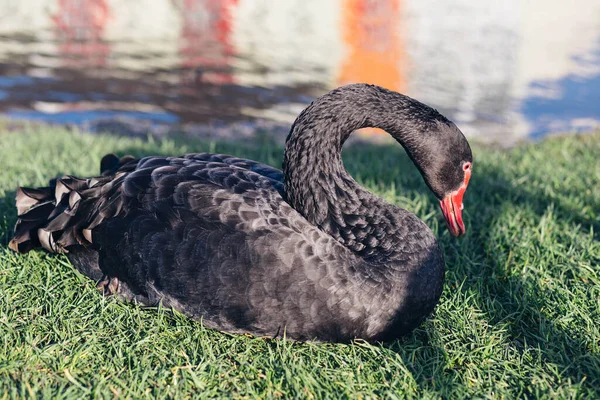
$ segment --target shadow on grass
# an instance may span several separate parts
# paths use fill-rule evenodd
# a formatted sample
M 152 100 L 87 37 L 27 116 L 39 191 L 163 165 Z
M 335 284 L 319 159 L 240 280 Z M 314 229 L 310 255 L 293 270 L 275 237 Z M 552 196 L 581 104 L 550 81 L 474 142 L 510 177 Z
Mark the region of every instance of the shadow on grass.
M 485 160 L 476 160 L 474 175 L 465 199 L 465 205 L 471 217 L 468 222 L 466 242 L 459 242 L 439 232 L 448 268 L 446 285 L 469 293 L 478 292 L 478 306 L 492 325 L 498 324 L 507 329 L 513 346 L 521 352 L 528 349 L 541 354 L 544 362 L 555 364 L 562 378 L 570 378 L 573 383 L 580 382 L 600 396 L 600 357 L 588 351 L 586 341 L 575 332 L 563 329 L 541 311 L 547 306 L 546 289 L 532 281 L 522 278 L 520 272 L 505 271 L 511 260 L 512 254 L 511 243 L 504 242 L 505 248 L 495 247 L 488 244 L 496 240 L 494 228 L 497 221 L 502 218 L 506 205 L 528 208 L 540 219 L 551 209 L 554 214 L 567 220 L 570 227 L 574 229 L 579 225 L 582 232 L 589 232 L 592 228 L 597 239 L 600 230 L 600 224 L 562 199 L 544 195 L 514 183 L 514 177 L 507 176 L 502 170 L 486 165 Z M 400 354 L 420 385 L 434 391 L 439 389 L 439 382 L 448 381 L 448 372 L 441 363 L 430 363 L 427 358 L 447 357 L 442 344 L 420 329 L 413 336 L 388 345 L 388 348 Z M 354 176 L 362 174 L 362 179 L 377 179 L 384 186 L 394 185 L 402 192 L 407 193 L 426 190 L 421 178 L 414 167 L 401 150 L 361 146 L 362 154 L 370 152 L 385 161 L 388 157 L 385 152 L 394 153 L 405 176 L 398 178 L 376 171 L 365 174 L 369 169 L 368 165 L 358 165 L 348 168 Z M 418 353 L 420 357 L 416 359 L 414 352 L 405 352 L 404 345 L 414 346 L 417 342 L 424 346 Z M 576 193 L 587 205 L 598 206 L 592 197 Z M 436 209 L 438 203 L 431 195 L 431 206 Z M 568 198 L 575 194 L 562 192 L 563 197 Z M 469 266 L 464 264 L 466 260 L 472 261 Z M 478 165 L 483 167 L 478 175 Z
M 494 224 L 503 217 L 505 205 L 529 208 L 541 219 L 551 207 L 556 215 L 568 216 L 568 224 L 573 227 L 580 225 L 584 232 L 592 228 L 597 236 L 600 231 L 600 224 L 581 210 L 561 199 L 545 195 L 514 183 L 514 178 L 483 160 L 475 160 L 475 171 L 466 199 L 466 207 L 469 213 L 467 238 L 461 243 L 443 234 L 441 241 L 449 270 L 446 285 L 468 292 L 478 291 L 478 306 L 488 319 L 490 324 L 506 327 L 512 343 L 520 352 L 530 348 L 541 354 L 545 363 L 556 364 L 562 376 L 583 384 L 600 396 L 600 358 L 586 349 L 586 341 L 574 333 L 560 327 L 541 311 L 547 302 L 544 289 L 531 280 L 526 280 L 517 273 L 505 270 L 510 263 L 510 244 L 505 243 L 507 248 L 494 248 L 488 244 L 495 240 Z M 351 146 L 344 152 L 345 166 L 358 181 L 371 182 L 384 187 L 395 187 L 399 193 L 408 197 L 428 191 L 416 169 L 399 146 L 360 145 L 360 152 Z M 401 356 L 421 387 L 433 391 L 439 390 L 439 382 L 448 381 L 444 360 L 448 357 L 443 343 L 436 339 L 437 332 L 420 329 L 411 337 L 386 346 Z M 228 153 L 259 160 L 280 168 L 282 148 L 273 143 L 261 143 L 259 147 L 240 153 L 239 146 L 220 144 L 208 148 L 204 142 L 191 143 L 186 139 L 184 143 L 190 151 L 208 151 Z M 8 212 L 6 219 L 9 229 L 0 231 L 0 244 L 8 242 L 16 214 Z M 147 148 L 129 148 L 125 153 L 139 157 L 150 154 Z M 427 207 L 436 212 L 442 222 L 436 201 L 431 194 L 427 201 Z M 598 206 L 597 201 L 577 192 L 587 205 Z M 11 205 L 15 196 L 13 192 L 7 194 L 2 201 Z M 406 351 L 405 345 L 411 346 L 414 350 Z

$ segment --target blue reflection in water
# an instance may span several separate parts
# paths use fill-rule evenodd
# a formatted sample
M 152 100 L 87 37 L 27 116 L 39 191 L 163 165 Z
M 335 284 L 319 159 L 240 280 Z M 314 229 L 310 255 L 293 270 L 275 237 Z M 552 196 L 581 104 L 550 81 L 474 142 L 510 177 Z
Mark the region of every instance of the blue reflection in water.
M 45 93 L 45 95 L 48 100 L 46 101 L 74 102 L 79 101 L 84 99 L 84 97 L 78 94 L 65 92 L 55 91 L 49 91 Z
M 11 88 L 19 86 L 28 86 L 33 85 L 37 82 L 47 82 L 56 81 L 56 78 L 50 78 L 46 77 L 42 78 L 34 78 L 30 76 L 24 75 L 18 75 L 14 76 L 0 76 L 0 87 L 5 88 Z
M 589 126 L 578 127 L 569 125 L 568 122 L 577 119 L 596 119 L 600 105 L 600 74 L 590 79 L 585 80 L 575 77 L 569 77 L 559 80 L 558 84 L 562 92 L 560 98 L 545 98 L 535 97 L 524 100 L 522 106 L 521 111 L 532 124 L 530 138 L 539 138 L 550 132 L 562 129 L 579 131 L 590 130 Z M 564 122 L 564 124 L 556 124 L 557 121 Z
M 555 98 L 532 96 L 522 100 L 520 111 L 532 125 L 529 136 L 534 139 L 540 138 L 549 132 L 559 132 L 588 131 L 595 126 L 584 124 L 578 125 L 573 125 L 574 120 L 580 120 L 585 119 L 598 121 L 598 114 L 600 110 L 600 74 L 596 74 L 589 77 L 570 75 L 555 81 L 540 81 L 531 83 L 529 87 L 536 88 L 556 87 L 560 94 Z M 593 62 L 577 60 L 582 64 L 600 65 L 600 48 L 594 56 Z
M 49 123 L 76 125 L 82 125 L 93 120 L 107 119 L 126 118 L 136 119 L 148 121 L 155 123 L 164 123 L 168 124 L 177 123 L 181 120 L 176 115 L 168 113 L 151 112 L 129 111 L 99 110 L 87 110 L 62 112 L 49 114 L 31 110 L 13 110 L 5 113 L 8 118 L 38 121 Z
M 16 86 L 31 85 L 34 83 L 34 79 L 32 77 L 26 76 L 12 76 L 8 77 L 0 77 L 0 87 L 8 88 Z

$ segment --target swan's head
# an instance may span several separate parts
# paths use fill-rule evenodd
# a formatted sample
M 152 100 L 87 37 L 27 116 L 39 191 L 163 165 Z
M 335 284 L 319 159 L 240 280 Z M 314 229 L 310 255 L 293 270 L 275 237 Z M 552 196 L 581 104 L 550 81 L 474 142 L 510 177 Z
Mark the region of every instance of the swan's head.
M 423 135 L 425 146 L 419 146 L 421 150 L 412 156 L 421 171 L 427 184 L 440 201 L 440 205 L 449 230 L 453 236 L 463 235 L 466 231 L 462 216 L 463 204 L 463 198 L 471 176 L 473 165 L 472 153 L 469 144 L 460 130 L 450 120 L 435 121 Z
M 334 90 L 316 100 L 301 113 L 294 123 L 286 142 L 286 155 L 284 159 L 284 169 L 286 177 L 286 187 L 293 189 L 287 193 L 289 199 L 291 195 L 298 196 L 295 187 L 305 187 L 304 174 L 298 173 L 314 167 L 318 156 L 322 164 L 331 163 L 331 155 L 341 151 L 341 147 L 352 131 L 360 128 L 373 127 L 385 130 L 402 145 L 421 173 L 428 186 L 438 198 L 450 232 L 456 237 L 466 233 L 462 217 L 463 199 L 471 174 L 473 161 L 470 146 L 461 131 L 450 121 L 434 109 L 414 99 L 378 86 L 365 84 L 350 84 Z M 300 208 L 308 208 L 304 215 L 315 214 L 314 210 L 302 203 L 306 201 L 315 203 L 314 199 L 327 196 L 323 193 L 320 197 L 311 191 L 297 200 Z M 327 208 L 323 207 L 315 220 L 322 221 L 327 213 Z M 311 153 L 306 149 L 319 149 Z M 289 182 L 295 179 L 299 182 Z

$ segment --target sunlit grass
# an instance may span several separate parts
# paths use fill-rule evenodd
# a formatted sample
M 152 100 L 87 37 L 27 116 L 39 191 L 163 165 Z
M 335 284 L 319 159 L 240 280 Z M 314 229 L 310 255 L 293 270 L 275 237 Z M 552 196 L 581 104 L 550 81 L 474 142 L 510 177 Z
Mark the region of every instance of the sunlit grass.
M 383 197 L 418 214 L 440 237 L 448 267 L 444 293 L 434 315 L 409 337 L 387 345 L 298 344 L 217 333 L 168 310 L 147 309 L 102 298 L 91 281 L 74 271 L 65 258 L 37 251 L 19 257 L 6 248 L 16 216 L 12 201 L 16 185 L 36 186 L 59 174 L 91 175 L 97 173 L 100 159 L 106 152 L 174 155 L 197 151 L 226 152 L 280 166 L 282 149 L 267 141 L 253 148 L 227 143 L 158 141 L 86 135 L 55 128 L 33 128 L 18 132 L 0 134 L 0 384 L 0 398 L 45 396 L 50 398 L 113 397 L 220 397 L 224 396 L 330 398 L 482 397 L 499 398 L 531 397 L 586 398 L 600 396 L 600 136 L 557 138 L 504 151 L 475 147 L 474 175 L 465 201 L 468 236 L 458 241 L 447 234 L 435 199 L 399 146 L 364 146 L 347 148 L 344 154 L 346 167 L 360 182 Z

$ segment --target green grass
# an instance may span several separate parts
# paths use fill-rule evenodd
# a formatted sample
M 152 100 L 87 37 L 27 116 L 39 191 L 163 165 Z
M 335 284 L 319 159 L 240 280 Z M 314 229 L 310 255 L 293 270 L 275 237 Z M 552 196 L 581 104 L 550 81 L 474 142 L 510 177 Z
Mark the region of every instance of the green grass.
M 44 185 L 48 179 L 60 174 L 95 175 L 102 155 L 108 152 L 141 154 L 178 154 L 195 151 L 229 152 L 279 166 L 283 149 L 265 140 L 253 148 L 231 144 L 148 140 L 86 135 L 53 128 L 26 128 L 18 132 L 0 134 L 0 398 L 45 396 L 54 398 L 111 397 L 200 397 L 295 398 L 505 398 L 528 397 L 587 398 L 600 396 L 600 135 L 557 138 L 504 151 L 475 147 L 474 173 L 465 201 L 467 236 L 457 241 L 446 232 L 438 205 L 399 146 L 362 146 L 345 150 L 346 167 L 360 182 L 383 197 L 418 214 L 440 237 L 448 266 L 444 293 L 434 315 L 410 336 L 391 344 L 302 344 L 217 333 L 168 310 L 147 309 L 102 298 L 91 281 L 75 272 L 64 256 L 49 255 L 39 251 L 19 256 L 6 248 L 16 216 L 12 201 L 16 185 Z

